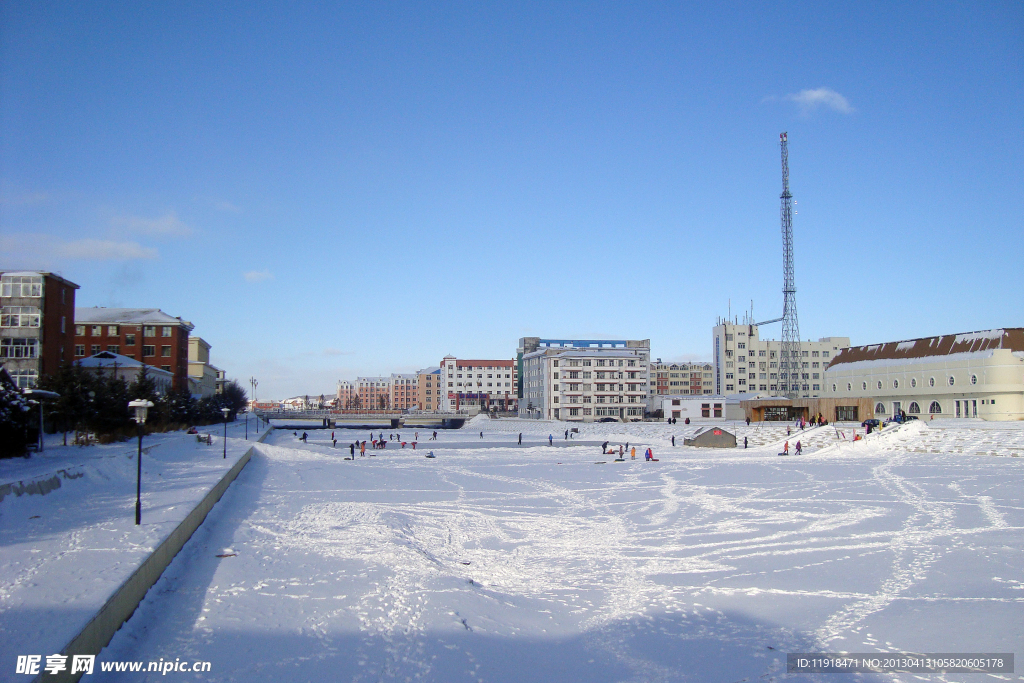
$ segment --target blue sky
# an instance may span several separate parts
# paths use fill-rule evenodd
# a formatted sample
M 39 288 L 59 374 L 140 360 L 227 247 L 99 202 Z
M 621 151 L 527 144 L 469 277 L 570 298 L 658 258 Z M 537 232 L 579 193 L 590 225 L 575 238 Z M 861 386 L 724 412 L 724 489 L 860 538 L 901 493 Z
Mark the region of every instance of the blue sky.
M 512 358 L 519 336 L 650 338 L 655 357 L 708 359 L 715 318 L 754 305 L 755 318 L 774 317 L 782 310 L 778 134 L 788 130 L 801 336 L 850 336 L 854 345 L 1024 323 L 1024 3 L 949 3 L 321 3 L 72 3 L 4 1 L 0 10 L 0 267 L 52 268 L 79 284 L 78 305 L 154 306 L 192 321 L 229 377 L 260 379 L 260 398 L 332 391 L 337 379 L 423 368 L 445 356 Z

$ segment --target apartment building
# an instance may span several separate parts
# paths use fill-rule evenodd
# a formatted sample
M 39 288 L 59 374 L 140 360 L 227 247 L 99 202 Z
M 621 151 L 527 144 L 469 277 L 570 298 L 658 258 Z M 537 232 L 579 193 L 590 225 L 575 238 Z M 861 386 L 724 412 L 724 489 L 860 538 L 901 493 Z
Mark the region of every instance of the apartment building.
M 193 394 L 202 397 L 208 397 L 217 394 L 217 380 L 220 369 L 210 364 L 210 353 L 211 345 L 200 337 L 189 336 L 188 341 L 188 375 Z
M 714 391 L 714 366 L 710 363 L 663 363 L 660 358 L 649 365 L 648 400 L 648 409 L 654 411 L 662 406 L 661 396 L 711 395 Z
M 440 411 L 442 396 L 442 380 L 440 367 L 430 367 L 417 371 L 417 405 L 421 410 L 430 411 Z
M 524 398 L 524 376 L 523 359 L 525 355 L 541 350 L 552 349 L 567 349 L 607 351 L 612 351 L 618 349 L 634 349 L 640 352 L 644 357 L 645 365 L 650 359 L 650 340 L 569 339 L 562 339 L 531 337 L 519 338 L 516 359 L 516 377 L 518 381 L 518 398 Z
M 417 407 L 417 373 L 392 373 L 389 378 L 390 400 L 390 406 L 393 410 L 400 411 L 405 411 Z
M 171 316 L 156 308 L 115 308 L 94 307 L 75 309 L 74 355 L 76 359 L 95 355 L 103 351 L 127 356 L 146 364 L 173 373 L 175 389 L 188 386 L 189 366 L 189 336 L 194 327 L 191 323 L 180 318 Z
M 643 347 L 627 348 L 583 348 L 541 347 L 522 356 L 524 379 L 523 395 L 519 403 L 519 417 L 587 422 L 606 420 L 630 421 L 643 419 L 648 394 L 649 344 Z
M 355 383 L 347 380 L 339 380 L 337 383 L 337 398 L 339 408 L 343 410 L 351 410 L 357 408 L 358 390 Z
M 975 418 L 997 421 L 1024 420 L 1024 328 L 1002 328 L 846 348 L 832 359 L 826 371 L 827 396 L 837 399 L 870 398 L 875 417 L 888 417 L 902 412 L 920 417 Z
M 841 350 L 850 346 L 849 337 L 824 337 L 814 341 L 800 341 L 799 358 L 782 358 L 782 341 L 761 339 L 758 326 L 748 322 L 743 324 L 719 319 L 713 330 L 714 395 L 725 395 L 737 393 L 768 392 L 783 394 L 793 391 L 801 398 L 816 398 L 823 394 L 825 383 L 825 369 Z
M 356 392 L 356 408 L 363 409 L 378 410 L 383 409 L 388 410 L 392 409 L 390 384 L 389 377 L 379 376 L 371 376 L 369 377 L 357 377 L 355 384 Z
M 516 376 L 516 362 L 511 360 L 491 360 L 469 359 L 464 360 L 448 355 L 440 363 L 440 374 L 447 393 L 442 395 L 441 410 L 445 412 L 451 412 L 476 405 L 482 410 L 515 410 L 518 399 L 518 380 Z
M 59 366 L 72 361 L 73 341 L 72 328 L 75 309 L 75 295 L 78 285 L 50 272 L 20 271 L 16 272 L 0 272 L 0 362 L 16 384 L 23 388 L 35 387 L 41 375 L 56 373 Z

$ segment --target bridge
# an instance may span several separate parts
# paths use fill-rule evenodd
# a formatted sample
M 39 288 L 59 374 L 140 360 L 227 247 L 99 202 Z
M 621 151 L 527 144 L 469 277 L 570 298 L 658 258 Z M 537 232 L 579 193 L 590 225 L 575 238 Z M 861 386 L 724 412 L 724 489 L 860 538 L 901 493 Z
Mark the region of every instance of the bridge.
M 274 426 L 294 426 L 309 429 L 361 428 L 370 429 L 386 428 L 457 429 L 462 427 L 474 414 L 464 411 L 453 413 L 420 412 L 406 413 L 390 411 L 342 411 L 320 410 L 282 410 L 272 411 L 256 410 L 256 415 Z

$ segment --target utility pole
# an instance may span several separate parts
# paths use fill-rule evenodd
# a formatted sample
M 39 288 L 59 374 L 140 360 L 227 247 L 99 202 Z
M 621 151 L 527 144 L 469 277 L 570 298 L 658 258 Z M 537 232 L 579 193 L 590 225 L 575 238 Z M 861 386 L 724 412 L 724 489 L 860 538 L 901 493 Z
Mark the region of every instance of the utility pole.
M 789 376 L 786 394 L 789 398 L 797 398 L 799 394 L 800 371 L 802 366 L 799 329 L 795 294 L 796 294 L 794 267 L 794 250 L 792 226 L 792 197 L 789 188 L 788 145 L 788 134 L 784 132 L 780 134 L 781 152 L 782 176 L 783 183 L 780 213 L 783 244 L 784 278 L 784 305 L 782 325 L 780 372 L 786 372 Z

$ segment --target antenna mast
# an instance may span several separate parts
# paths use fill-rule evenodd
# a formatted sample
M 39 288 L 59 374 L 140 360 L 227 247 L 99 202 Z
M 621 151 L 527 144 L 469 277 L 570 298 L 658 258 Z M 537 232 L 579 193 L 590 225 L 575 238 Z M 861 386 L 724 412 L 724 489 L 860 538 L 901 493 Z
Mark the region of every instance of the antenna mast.
M 800 337 L 795 296 L 796 292 L 794 272 L 794 251 L 792 227 L 792 197 L 789 188 L 788 145 L 788 134 L 784 131 L 780 136 L 783 190 L 782 188 L 780 213 L 783 244 L 784 278 L 784 306 L 782 322 L 782 337 L 780 371 L 787 397 L 794 398 L 799 397 L 801 361 Z M 787 373 L 790 379 L 786 383 Z

